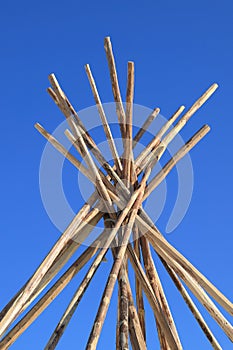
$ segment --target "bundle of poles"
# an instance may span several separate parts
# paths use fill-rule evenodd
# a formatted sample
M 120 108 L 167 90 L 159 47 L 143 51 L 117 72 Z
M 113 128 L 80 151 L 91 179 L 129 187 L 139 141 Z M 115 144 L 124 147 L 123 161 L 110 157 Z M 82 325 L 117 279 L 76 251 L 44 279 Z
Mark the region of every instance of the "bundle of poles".
M 118 284 L 118 297 L 116 329 L 116 350 L 122 349 L 147 350 L 146 325 L 144 302 L 146 297 L 153 312 L 159 341 L 161 349 L 182 349 L 182 345 L 152 254 L 152 249 L 156 253 L 206 337 L 214 349 L 221 349 L 221 347 L 189 294 L 188 288 L 223 330 L 229 339 L 233 342 L 233 327 L 214 302 L 215 301 L 231 315 L 233 315 L 233 304 L 196 268 L 176 249 L 166 240 L 144 209 L 142 203 L 159 185 L 176 165 L 211 129 L 205 124 L 165 165 L 154 177 L 150 176 L 153 168 L 163 155 L 170 143 L 182 129 L 193 115 L 210 97 L 218 87 L 215 83 L 184 113 L 184 106 L 179 107 L 138 156 L 134 158 L 134 148 L 160 112 L 159 108 L 154 109 L 137 133 L 133 137 L 134 63 L 128 61 L 126 103 L 123 104 L 119 86 L 115 62 L 110 38 L 106 36 L 104 44 L 108 63 L 113 94 L 123 145 L 123 154 L 119 155 L 111 128 L 109 124 L 89 65 L 85 66 L 86 72 L 111 153 L 114 165 L 107 161 L 80 119 L 78 114 L 60 86 L 54 74 L 49 75 L 50 85 L 48 92 L 67 120 L 69 127 L 65 133 L 77 152 L 84 158 L 85 166 L 56 139 L 38 123 L 34 126 L 51 144 L 94 184 L 95 191 L 86 202 L 58 240 L 33 275 L 0 313 L 0 350 L 8 349 L 17 339 L 62 291 L 83 267 L 90 261 L 90 266 L 45 347 L 46 350 L 50 350 L 56 347 L 94 276 L 109 249 L 113 257 L 112 264 L 93 325 L 86 346 L 87 350 L 96 349 L 106 316 L 115 285 Z M 78 249 L 101 219 L 104 223 L 103 232 L 83 252 L 71 266 L 52 285 L 52 281 Z M 129 279 L 128 264 L 131 264 L 135 275 L 134 286 Z M 42 293 L 47 286 L 46 294 Z

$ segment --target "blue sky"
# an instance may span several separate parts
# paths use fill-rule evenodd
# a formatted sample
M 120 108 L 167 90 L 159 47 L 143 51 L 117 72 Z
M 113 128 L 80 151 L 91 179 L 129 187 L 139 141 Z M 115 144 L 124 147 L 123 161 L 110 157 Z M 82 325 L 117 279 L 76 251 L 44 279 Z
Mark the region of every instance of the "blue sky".
M 1 189 L 1 220 L 0 224 L 1 242 L 0 269 L 1 273 L 0 304 L 1 309 L 34 271 L 60 234 L 51 222 L 45 211 L 40 197 L 39 180 L 39 165 L 45 142 L 33 127 L 37 120 L 52 132 L 62 120 L 62 116 L 46 93 L 48 73 L 55 72 L 77 109 L 84 109 L 94 104 L 83 66 L 89 62 L 93 68 L 103 102 L 113 102 L 103 44 L 104 36 L 111 36 L 116 57 L 121 89 L 125 92 L 127 60 L 134 60 L 136 67 L 136 81 L 135 102 L 149 108 L 160 107 L 163 116 L 169 117 L 181 103 L 188 107 L 214 82 L 219 83 L 219 88 L 212 98 L 196 115 L 182 132 L 182 136 L 186 140 L 205 123 L 211 124 L 212 132 L 191 153 L 194 171 L 194 191 L 189 211 L 180 225 L 167 239 L 198 267 L 227 296 L 232 299 L 232 207 L 233 186 L 232 145 L 233 43 L 233 5 L 231 1 L 144 1 L 111 2 L 49 1 L 31 2 L 23 0 L 19 2 L 5 2 L 1 4 L 0 37 L 1 59 L 0 71 L 1 159 L 0 185 Z M 84 348 L 98 304 L 110 265 L 110 261 L 100 268 L 60 344 L 57 349 Z M 42 349 L 83 275 L 84 270 L 58 298 L 11 348 L 17 350 Z M 190 350 L 211 348 L 167 276 L 156 259 L 184 348 Z M 114 349 L 115 313 L 116 290 L 99 343 L 99 349 Z M 224 350 L 232 349 L 231 343 L 211 318 L 200 308 Z M 79 196 L 75 197 L 70 188 L 75 185 L 77 173 L 67 165 L 66 177 L 71 179 L 67 191 L 76 210 L 83 204 Z M 152 314 L 148 309 L 148 349 L 152 349 L 157 342 Z M 169 201 L 157 225 L 164 232 L 171 208 Z M 172 174 L 167 185 L 176 186 L 176 177 Z

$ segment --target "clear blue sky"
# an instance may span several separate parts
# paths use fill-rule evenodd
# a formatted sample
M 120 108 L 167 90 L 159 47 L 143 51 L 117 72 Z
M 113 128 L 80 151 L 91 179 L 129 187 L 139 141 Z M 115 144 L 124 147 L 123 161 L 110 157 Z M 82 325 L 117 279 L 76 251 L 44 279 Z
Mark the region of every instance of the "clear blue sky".
M 48 1 L 33 2 L 23 0 L 1 2 L 0 35 L 1 61 L 0 67 L 1 163 L 0 181 L 1 191 L 1 219 L 0 223 L 1 241 L 0 268 L 1 275 L 0 304 L 1 309 L 34 271 L 60 234 L 50 221 L 41 202 L 38 177 L 40 159 L 45 142 L 32 125 L 38 120 L 51 132 L 63 119 L 45 91 L 48 85 L 47 76 L 52 72 L 56 73 L 78 110 L 91 106 L 93 101 L 83 67 L 86 62 L 92 64 L 104 103 L 111 102 L 112 97 L 103 45 L 103 38 L 110 35 L 114 46 L 122 89 L 125 89 L 127 60 L 134 60 L 136 65 L 136 83 L 135 102 L 150 108 L 159 106 L 164 116 L 168 117 L 181 103 L 188 107 L 212 82 L 217 82 L 220 87 L 214 96 L 192 120 L 182 134 L 185 140 L 205 122 L 212 126 L 211 134 L 191 153 L 195 178 L 193 198 L 188 212 L 184 220 L 172 235 L 166 237 L 232 300 L 232 207 L 233 185 L 232 149 L 233 43 L 233 4 L 230 0 L 216 1 L 120 1 L 116 2 Z M 110 264 L 110 258 L 108 263 L 100 268 L 60 344 L 57 349 L 83 349 L 86 342 Z M 11 348 L 17 350 L 42 349 L 83 275 L 83 271 L 48 309 Z M 184 348 L 191 350 L 211 348 L 177 292 L 162 269 L 158 265 Z M 115 304 L 112 302 L 98 349 L 114 349 Z M 207 320 L 224 350 L 232 349 L 232 345 L 214 321 L 207 315 Z M 157 342 L 154 334 L 155 330 L 152 314 L 148 310 L 148 349 L 154 349 Z M 167 207 L 158 223 L 159 228 L 164 232 L 170 208 L 168 202 Z M 77 195 L 76 201 L 72 198 L 77 211 L 82 203 Z M 72 172 L 72 180 L 75 187 L 75 177 Z M 112 300 L 116 302 L 116 292 Z

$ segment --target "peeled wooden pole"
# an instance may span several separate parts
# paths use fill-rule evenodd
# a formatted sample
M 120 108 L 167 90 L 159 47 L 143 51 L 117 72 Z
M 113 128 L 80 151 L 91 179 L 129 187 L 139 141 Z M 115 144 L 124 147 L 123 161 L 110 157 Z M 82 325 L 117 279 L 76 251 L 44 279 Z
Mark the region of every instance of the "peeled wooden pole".
M 122 159 L 123 166 L 122 175 L 121 173 L 122 178 L 125 182 L 126 187 L 130 189 L 133 168 L 132 170 L 131 165 L 133 160 L 132 149 L 132 122 L 133 108 L 134 86 L 134 62 L 128 62 L 127 83 L 126 102 L 125 125 L 125 129 L 123 137 L 123 143 L 124 151 Z M 127 269 L 123 268 L 125 264 L 127 267 L 127 261 L 125 257 L 119 272 L 119 284 L 120 300 L 119 307 L 120 305 L 119 316 L 119 343 L 120 349 L 129 350 L 128 337 L 129 332 L 128 327 L 128 307 L 129 305 L 127 289 L 126 280 Z M 127 222 L 127 218 L 121 230 L 121 234 L 119 237 L 120 241 L 125 234 L 125 230 L 124 226 Z
M 164 144 L 166 148 L 167 146 L 181 130 L 186 124 L 193 115 L 211 96 L 216 90 L 219 86 L 215 83 L 198 99 L 184 115 L 178 122 L 170 132 L 165 136 L 163 140 L 163 144 Z M 168 129 L 167 126 L 169 126 L 170 127 L 177 118 L 180 115 L 184 108 L 184 106 L 181 106 L 177 111 L 171 118 L 164 126 L 160 131 L 158 137 L 156 136 L 142 153 L 136 160 L 136 165 L 143 160 L 143 157 L 145 160 L 146 157 L 153 148 L 153 147 L 157 147 L 161 138 L 165 133 Z
M 207 324 L 199 311 L 193 301 L 184 287 L 176 274 L 167 264 L 162 258 L 161 260 L 162 262 L 173 281 L 183 298 L 185 302 L 194 316 L 200 326 L 202 330 L 214 349 L 217 350 L 222 350 L 221 346 L 220 345 L 209 328 Z
M 213 84 L 191 107 L 182 117 L 167 135 L 163 138 L 162 143 L 162 144 L 166 150 L 168 145 L 175 137 L 187 123 L 194 113 L 207 101 L 216 90 L 219 86 L 217 84 Z M 166 129 L 166 125 L 170 125 L 171 126 L 173 122 L 180 114 L 183 110 L 185 106 L 181 106 L 177 111 L 165 125 L 160 131 L 159 136 L 159 138 L 155 137 L 149 145 L 142 153 L 138 159 L 136 159 L 136 164 L 144 158 L 145 159 L 148 154 L 148 151 L 153 149 L 153 147 L 157 147 L 159 145 L 161 137 L 163 136 L 168 129 Z
M 151 193 L 163 180 L 168 174 L 170 171 L 179 161 L 182 158 L 202 139 L 203 139 L 210 130 L 210 128 L 208 125 L 204 125 L 199 131 L 194 134 L 186 144 L 180 148 L 174 156 L 172 156 L 171 160 L 167 162 L 165 166 L 162 169 L 150 182 L 147 187 L 145 193 L 144 198 L 148 197 Z
M 130 339 L 133 350 L 145 350 L 147 349 L 145 339 L 143 335 L 143 334 L 138 316 L 137 311 L 134 305 L 134 302 L 129 282 L 128 285 L 128 289 L 129 309 L 129 329 Z
M 132 62 L 128 62 L 128 71 L 127 84 L 126 107 L 126 117 L 125 132 L 123 142 L 124 147 L 123 162 L 123 171 L 122 175 L 126 182 L 126 187 L 128 187 L 129 189 L 130 184 L 134 180 L 130 181 L 131 177 L 135 177 L 134 173 L 134 169 L 131 169 L 131 165 L 133 160 L 132 147 L 132 121 L 133 107 L 134 85 L 134 63 Z
M 43 278 L 54 262 L 62 250 L 70 239 L 74 237 L 74 233 L 77 229 L 81 222 L 82 224 L 86 213 L 81 211 L 72 221 L 63 234 L 58 240 L 44 260 L 31 278 L 28 282 L 23 291 L 17 298 L 8 310 L 0 322 L 0 332 L 1 336 L 2 336 L 11 323 L 12 323 L 21 312 L 22 308 L 23 308 L 25 303 L 29 300 L 41 282 Z
M 145 338 L 143 335 L 136 308 L 135 307 L 129 280 L 127 270 L 125 265 L 125 261 L 123 263 L 120 270 L 124 270 L 123 271 L 122 276 L 124 277 L 125 283 L 127 290 L 128 298 L 128 305 L 129 325 L 128 323 L 130 339 L 132 347 L 133 350 L 146 350 Z M 119 327 L 119 323 L 117 323 L 117 325 L 116 350 L 120 348 L 121 344 L 120 343 L 119 334 L 120 336 Z M 116 259 L 117 251 L 118 248 L 113 248 L 112 251 L 114 260 Z M 120 271 L 118 275 L 118 285 L 121 277 L 121 271 Z M 119 312 L 120 308 L 118 308 L 118 321 L 120 317 Z M 120 294 L 118 292 L 118 298 Z M 119 307 L 119 302 L 118 305 Z
M 119 329 L 119 348 L 122 350 L 122 349 L 127 350 L 129 349 L 129 344 L 128 340 L 129 330 L 128 326 L 129 322 L 129 304 L 127 286 L 127 281 L 126 277 L 128 273 L 126 266 L 127 260 L 128 259 L 124 258 L 118 275 L 119 300 L 119 319 L 118 323 Z M 123 236 L 124 234 L 124 229 L 123 231 Z M 120 245 L 120 240 L 119 243 Z
M 166 241 L 159 231 L 154 225 L 151 226 L 145 221 L 146 217 L 139 215 L 136 220 L 138 224 L 156 251 L 158 246 L 165 250 L 169 256 L 176 261 L 185 268 L 185 269 L 194 279 L 198 281 L 203 288 L 221 305 L 230 313 L 232 313 L 233 307 L 232 303 L 199 271 L 180 253 Z
M 133 147 L 134 149 L 137 143 L 141 138 L 147 130 L 151 124 L 156 118 L 159 114 L 160 113 L 160 109 L 159 108 L 155 108 L 145 121 L 142 126 L 138 131 L 134 137 L 133 140 Z
M 111 152 L 115 163 L 118 174 L 122 171 L 122 167 L 120 159 L 113 138 L 112 133 L 107 120 L 99 95 L 93 76 L 89 65 L 85 65 L 85 68 L 89 81 L 92 91 L 98 110 L 99 114 L 101 118 L 106 137 L 108 141 Z
M 163 140 L 163 143 L 167 145 L 181 130 L 186 124 L 195 112 L 209 99 L 219 86 L 215 83 L 214 84 L 210 86 L 208 90 L 206 90 L 204 94 L 198 99 L 184 115 L 178 122 L 172 130 L 167 134 Z
M 22 313 L 36 298 L 46 287 L 57 274 L 64 266 L 70 258 L 79 247 L 81 244 L 81 240 L 77 242 L 73 240 L 70 240 L 61 252 L 38 286 L 35 291 L 22 308 L 20 313 Z M 102 216 L 100 212 L 90 223 L 90 224 L 85 226 L 80 232 L 81 237 L 84 239 L 88 236 L 93 227 L 98 223 Z M 0 320 L 2 319 L 10 308 L 11 308 L 17 298 L 18 298 L 25 288 L 28 282 L 28 280 L 26 283 L 20 290 L 11 300 L 5 307 L 1 312 Z
M 153 149 L 159 145 L 161 141 L 161 139 L 164 135 L 169 129 L 175 121 L 180 115 L 183 111 L 185 107 L 183 106 L 182 106 L 177 109 L 177 110 L 170 118 L 169 120 L 165 122 L 165 124 L 161 127 L 159 131 L 154 137 L 152 140 L 145 148 L 136 159 L 135 162 L 135 166 L 136 168 L 140 166 L 141 167 L 142 166 L 142 162 L 146 160 L 147 157 Z
M 104 40 L 104 47 L 106 54 L 109 68 L 110 76 L 112 87 L 113 94 L 116 105 L 116 111 L 121 131 L 122 137 L 124 137 L 125 133 L 125 119 L 126 121 L 125 113 L 123 105 L 119 86 L 117 74 L 115 61 L 111 44 L 110 37 L 106 37 Z
M 145 316 L 145 312 L 144 305 L 142 288 L 140 280 L 135 275 L 135 283 L 136 299 L 137 309 L 141 327 L 143 332 L 144 337 L 146 340 L 146 335 Z M 133 229 L 134 237 L 134 249 L 135 253 L 140 261 L 141 261 L 140 252 L 140 245 L 138 228 L 135 224 Z
M 170 258 L 168 254 L 167 254 L 161 249 L 157 247 L 157 251 L 163 258 L 174 270 L 182 279 L 188 287 L 199 300 L 202 304 L 223 330 L 230 340 L 233 342 L 233 327 L 223 315 L 209 297 L 195 279 L 176 261 Z
M 136 273 L 142 284 L 144 291 L 151 306 L 158 321 L 160 326 L 164 333 L 169 346 L 173 349 L 177 349 L 182 350 L 181 344 L 177 343 L 177 342 L 173 335 L 171 330 L 165 318 L 161 308 L 151 286 L 141 265 L 135 253 L 130 244 L 129 244 L 127 248 L 128 255 L 131 263 Z
M 161 282 L 154 264 L 153 259 L 151 253 L 149 244 L 147 240 L 144 236 L 141 236 L 140 241 L 141 243 L 143 259 L 146 273 L 150 282 L 154 292 L 159 302 L 168 323 L 176 340 L 180 347 L 181 347 L 181 343 L 179 337 L 172 314 L 169 307 Z M 162 330 L 161 331 L 163 334 Z M 165 342 L 166 344 L 166 339 Z
M 92 174 L 92 176 L 95 180 L 97 189 L 105 201 L 111 206 L 112 202 L 107 190 L 101 178 L 95 163 L 94 162 L 89 152 L 85 142 L 79 129 L 77 126 L 75 131 L 78 138 L 79 145 L 84 156 L 85 161 L 87 164 Z
M 75 276 L 80 270 L 96 253 L 98 249 L 101 244 L 104 235 L 97 239 L 93 247 L 91 246 L 87 248 L 84 252 L 58 280 L 46 293 L 33 307 L 13 328 L 0 342 L 0 349 L 5 350 L 9 348 L 15 341 L 33 322 L 48 306 Z
M 47 132 L 43 126 L 38 123 L 37 122 L 34 126 L 40 134 L 48 140 L 54 147 L 78 169 L 90 180 L 91 180 L 91 175 L 87 168 L 66 149 L 62 144 L 57 141 L 53 135 Z

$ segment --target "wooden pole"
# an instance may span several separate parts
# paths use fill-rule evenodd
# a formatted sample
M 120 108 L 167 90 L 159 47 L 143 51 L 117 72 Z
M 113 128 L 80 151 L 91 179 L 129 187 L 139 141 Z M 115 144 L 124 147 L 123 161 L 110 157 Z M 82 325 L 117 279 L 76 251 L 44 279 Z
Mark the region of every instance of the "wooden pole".
M 161 282 L 154 264 L 150 249 L 149 244 L 147 240 L 144 236 L 141 236 L 140 240 L 142 248 L 142 251 L 145 269 L 149 280 L 155 294 L 157 298 L 160 303 L 161 308 L 172 331 L 173 335 L 180 347 L 182 347 L 172 314 L 169 307 Z
M 165 261 L 161 257 L 161 260 L 166 269 L 183 298 L 192 313 L 200 326 L 202 330 L 214 349 L 217 350 L 222 350 L 222 349 L 218 342 L 209 328 L 207 324 L 199 311 L 194 303 L 186 290 L 180 281 L 178 277 L 174 271 L 169 267 Z
M 146 332 L 145 317 L 145 313 L 143 297 L 142 286 L 140 281 L 135 274 L 135 285 L 136 297 L 136 301 L 138 313 L 139 318 L 141 327 L 143 332 L 144 337 L 146 340 Z M 135 224 L 133 229 L 134 237 L 134 250 L 137 257 L 139 261 L 141 261 L 139 233 L 138 228 Z
M 121 131 L 122 137 L 124 137 L 125 133 L 125 123 L 126 119 L 120 91 L 117 74 L 116 66 L 112 48 L 110 37 L 106 37 L 104 40 L 104 47 L 106 54 L 109 68 L 110 76 L 112 87 L 113 94 L 116 105 L 116 111 Z
M 85 68 L 89 81 L 92 91 L 98 110 L 102 123 L 109 145 L 115 164 L 118 174 L 119 175 L 122 170 L 122 167 L 120 159 L 113 138 L 112 133 L 107 120 L 102 103 L 100 99 L 99 94 L 93 77 L 89 64 L 85 65 Z
M 71 280 L 91 258 L 91 257 L 95 255 L 102 241 L 100 236 L 96 241 L 94 245 L 87 248 L 84 252 L 72 265 L 58 280 L 39 301 L 35 305 L 14 327 L 0 342 L 0 349 L 5 350 L 9 348 L 15 341 L 33 322 L 48 306 L 56 297 L 66 286 Z M 102 238 L 105 236 L 103 234 Z
M 156 118 L 159 114 L 160 113 L 160 109 L 159 108 L 155 108 L 145 121 L 142 126 L 136 134 L 133 139 L 133 147 L 134 149 L 137 143 L 142 137 L 147 130 L 151 124 Z

